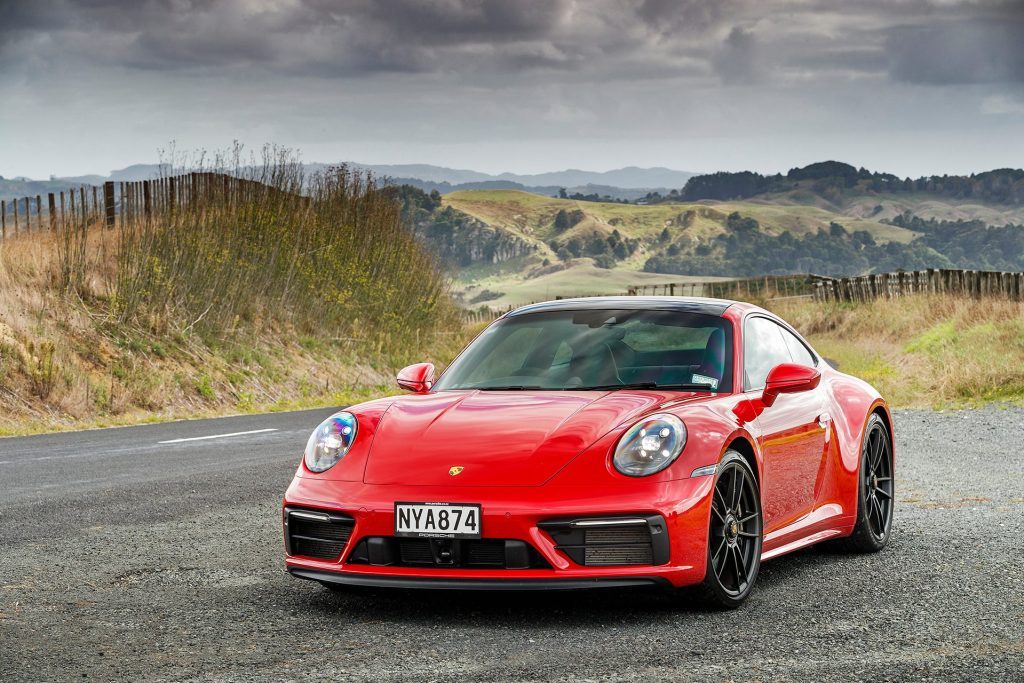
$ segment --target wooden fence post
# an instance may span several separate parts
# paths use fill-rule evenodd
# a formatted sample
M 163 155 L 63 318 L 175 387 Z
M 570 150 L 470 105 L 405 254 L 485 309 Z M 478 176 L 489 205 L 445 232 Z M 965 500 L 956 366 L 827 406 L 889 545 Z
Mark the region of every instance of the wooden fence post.
M 114 187 L 114 183 L 110 181 L 105 181 L 103 187 L 105 224 L 107 228 L 113 228 L 115 220 Z
M 12 203 L 13 205 L 13 215 L 14 233 L 16 236 L 19 230 L 18 199 L 15 198 Z
M 41 196 L 37 194 L 36 199 L 37 225 L 37 229 L 41 232 L 43 227 L 42 218 L 42 207 Z
M 152 202 L 150 181 L 147 180 L 142 182 L 143 188 L 143 212 L 146 218 L 150 217 L 152 210 Z
M 56 231 L 56 222 L 57 216 L 55 194 L 51 192 L 48 195 L 48 202 L 49 222 L 51 231 Z

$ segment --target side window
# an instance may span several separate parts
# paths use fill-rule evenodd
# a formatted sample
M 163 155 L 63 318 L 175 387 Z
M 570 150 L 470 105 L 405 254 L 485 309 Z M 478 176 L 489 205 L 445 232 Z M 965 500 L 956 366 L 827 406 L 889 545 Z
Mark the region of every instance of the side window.
M 779 364 L 793 362 L 786 342 L 782 335 L 782 328 L 768 319 L 759 317 L 751 317 L 745 322 L 744 345 L 744 390 L 748 391 L 761 388 L 765 386 L 767 376 L 771 369 Z
M 801 365 L 809 367 L 815 367 L 816 363 L 811 353 L 801 341 L 789 331 L 784 328 L 780 328 L 792 358 L 792 362 Z

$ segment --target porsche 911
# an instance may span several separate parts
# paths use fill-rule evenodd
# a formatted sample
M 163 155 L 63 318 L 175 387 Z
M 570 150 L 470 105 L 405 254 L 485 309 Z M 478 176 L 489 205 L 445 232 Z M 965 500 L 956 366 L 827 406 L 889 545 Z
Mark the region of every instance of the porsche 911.
M 424 589 L 549 590 L 650 586 L 726 608 L 739 606 L 755 587 L 761 562 L 825 541 L 855 552 L 876 552 L 887 544 L 893 523 L 894 456 L 892 420 L 886 403 L 873 387 L 830 366 L 792 326 L 764 309 L 737 301 L 676 297 L 594 297 L 522 306 L 493 322 L 435 379 L 433 364 L 421 363 L 402 369 L 396 381 L 408 394 L 368 401 L 334 414 L 314 429 L 282 504 L 286 566 L 291 575 L 337 589 L 360 586 Z

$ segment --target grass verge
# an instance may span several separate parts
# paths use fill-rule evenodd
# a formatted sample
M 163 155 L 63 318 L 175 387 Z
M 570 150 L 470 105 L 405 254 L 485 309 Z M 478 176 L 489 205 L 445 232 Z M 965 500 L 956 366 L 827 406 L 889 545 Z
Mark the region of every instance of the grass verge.
M 990 403 L 1024 404 L 1024 303 L 1004 300 L 924 295 L 856 304 L 833 304 L 781 302 L 770 307 L 804 334 L 821 354 L 837 362 L 842 371 L 862 378 L 874 385 L 896 407 L 969 408 Z

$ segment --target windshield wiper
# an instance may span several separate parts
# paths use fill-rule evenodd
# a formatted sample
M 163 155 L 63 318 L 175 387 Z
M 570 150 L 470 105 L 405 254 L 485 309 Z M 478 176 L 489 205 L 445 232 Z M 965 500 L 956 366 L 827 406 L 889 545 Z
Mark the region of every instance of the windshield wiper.
M 633 383 L 613 384 L 591 386 L 571 387 L 570 390 L 605 390 L 628 389 L 662 389 L 686 391 L 713 391 L 712 385 L 706 384 L 660 384 L 656 382 L 637 382 Z

